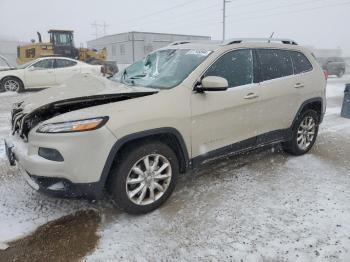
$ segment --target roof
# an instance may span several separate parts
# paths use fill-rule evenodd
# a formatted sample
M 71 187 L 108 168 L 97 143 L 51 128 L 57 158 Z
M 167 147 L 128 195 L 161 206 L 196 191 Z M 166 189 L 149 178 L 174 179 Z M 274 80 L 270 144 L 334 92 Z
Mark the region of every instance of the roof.
M 195 49 L 214 50 L 223 48 L 228 47 L 233 47 L 242 48 L 246 47 L 251 48 L 271 48 L 286 49 L 300 50 L 305 48 L 298 45 L 294 40 L 287 39 L 253 38 L 237 38 L 224 41 L 204 41 L 198 40 L 190 41 L 192 40 L 186 41 L 179 41 L 175 42 L 164 48 L 183 49 Z
M 54 32 L 69 32 L 73 33 L 74 31 L 73 30 L 69 30 L 55 29 L 51 29 L 47 32 L 49 33 Z
M 31 61 L 35 61 L 38 60 L 53 59 L 63 59 L 79 62 L 83 62 L 72 58 L 60 56 L 44 56 L 46 57 L 41 57 Z
M 94 39 L 87 41 L 90 42 L 103 39 L 110 38 L 115 36 L 119 36 L 127 34 L 149 34 L 154 35 L 171 36 L 188 37 L 208 39 L 209 41 L 211 38 L 211 36 L 193 35 L 180 34 L 170 33 L 164 33 L 150 32 L 132 31 L 128 31 L 130 32 L 126 32 L 120 33 L 107 35 Z
M 191 42 L 178 44 L 171 44 L 160 49 L 196 49 L 207 50 L 212 51 L 218 49 L 223 46 L 219 43 L 215 42 L 210 43 L 208 42 L 195 41 Z

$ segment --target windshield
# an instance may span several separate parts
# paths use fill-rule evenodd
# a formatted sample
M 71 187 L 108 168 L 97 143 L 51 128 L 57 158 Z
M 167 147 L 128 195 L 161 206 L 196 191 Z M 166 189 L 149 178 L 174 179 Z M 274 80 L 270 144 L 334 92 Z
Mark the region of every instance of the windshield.
M 3 68 L 10 68 L 12 67 L 5 57 L 4 57 L 0 55 L 0 69 Z
M 208 57 L 211 51 L 205 50 L 181 49 L 168 49 L 166 50 L 160 50 L 150 54 L 143 59 L 136 62 L 110 79 L 116 81 L 126 84 L 162 89 L 168 89 L 176 86 L 180 83 L 200 64 Z
M 22 69 L 26 68 L 34 62 L 32 61 L 25 63 L 19 66 L 17 66 L 18 69 Z

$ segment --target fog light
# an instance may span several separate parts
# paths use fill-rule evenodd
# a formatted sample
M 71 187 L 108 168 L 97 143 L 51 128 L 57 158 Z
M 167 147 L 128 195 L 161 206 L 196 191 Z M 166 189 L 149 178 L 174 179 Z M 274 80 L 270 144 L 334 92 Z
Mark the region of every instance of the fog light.
M 58 182 L 52 185 L 47 188 L 48 190 L 59 191 L 65 190 L 66 187 L 65 186 L 63 182 Z
M 49 148 L 44 148 L 40 147 L 38 151 L 38 155 L 48 160 L 59 162 L 63 162 L 64 160 L 63 156 L 62 156 L 58 150 Z

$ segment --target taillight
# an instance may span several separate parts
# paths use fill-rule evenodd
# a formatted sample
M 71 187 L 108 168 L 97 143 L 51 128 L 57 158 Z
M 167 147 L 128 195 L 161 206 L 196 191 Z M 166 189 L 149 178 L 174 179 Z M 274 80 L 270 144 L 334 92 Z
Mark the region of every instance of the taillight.
M 325 79 L 328 80 L 328 77 L 329 75 L 327 70 L 322 71 L 324 72 Z

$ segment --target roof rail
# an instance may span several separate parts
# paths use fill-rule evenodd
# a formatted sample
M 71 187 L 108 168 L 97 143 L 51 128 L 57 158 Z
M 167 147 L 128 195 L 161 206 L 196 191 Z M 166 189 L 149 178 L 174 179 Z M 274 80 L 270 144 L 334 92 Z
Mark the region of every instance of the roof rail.
M 235 39 L 230 39 L 223 42 L 223 45 L 240 44 L 238 43 L 247 42 L 265 42 L 269 43 L 274 42 L 280 42 L 284 44 L 297 45 L 298 45 L 296 41 L 289 39 L 271 38 L 233 38 Z
M 177 42 L 173 42 L 169 44 L 169 46 L 173 46 L 177 45 L 188 44 L 192 42 L 190 41 L 175 41 Z
M 222 43 L 222 41 L 213 40 L 207 39 L 209 40 L 204 39 L 202 40 L 185 40 L 173 42 L 169 44 L 169 46 L 173 46 L 187 44 L 215 44 L 217 45 Z

